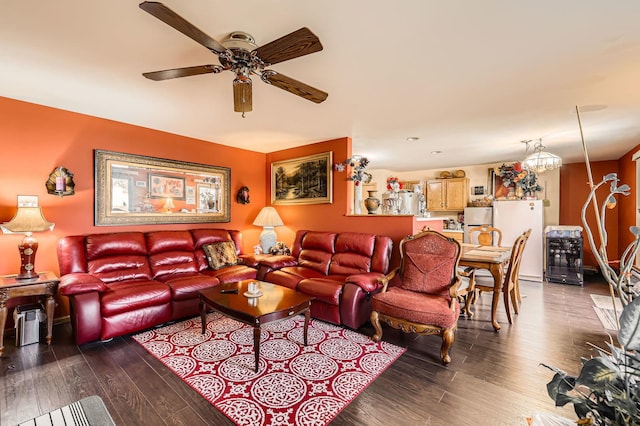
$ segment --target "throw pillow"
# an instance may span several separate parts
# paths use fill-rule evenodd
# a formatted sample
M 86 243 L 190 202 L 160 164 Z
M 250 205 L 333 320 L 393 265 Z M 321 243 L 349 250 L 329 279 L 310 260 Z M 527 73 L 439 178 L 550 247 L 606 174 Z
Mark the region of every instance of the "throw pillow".
M 238 258 L 236 254 L 236 249 L 235 244 L 231 241 L 224 241 L 226 242 L 221 242 L 203 245 L 203 249 L 206 255 L 208 263 L 212 270 L 217 270 L 226 266 L 230 266 L 238 264 Z

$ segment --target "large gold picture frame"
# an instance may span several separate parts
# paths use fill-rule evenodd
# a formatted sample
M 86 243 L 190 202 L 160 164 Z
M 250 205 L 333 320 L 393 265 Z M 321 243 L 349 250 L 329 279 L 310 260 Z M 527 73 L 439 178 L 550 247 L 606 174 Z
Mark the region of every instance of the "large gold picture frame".
M 95 178 L 95 226 L 153 224 L 230 222 L 230 168 L 101 150 L 94 150 Z
M 271 202 L 275 205 L 290 205 L 313 204 L 332 203 L 332 151 L 308 156 L 275 162 L 271 163 Z

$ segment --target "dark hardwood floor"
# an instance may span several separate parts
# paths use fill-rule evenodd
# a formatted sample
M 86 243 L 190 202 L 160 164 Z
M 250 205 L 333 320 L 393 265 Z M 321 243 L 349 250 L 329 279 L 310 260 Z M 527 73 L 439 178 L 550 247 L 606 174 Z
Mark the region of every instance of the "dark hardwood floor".
M 599 275 L 588 277 L 584 287 L 558 284 L 522 282 L 523 305 L 512 326 L 508 324 L 503 305 L 499 308 L 502 331 L 494 332 L 489 321 L 490 294 L 484 294 L 475 306 L 473 319 L 461 317 L 451 353 L 452 361 L 448 367 L 441 365 L 439 359 L 440 340 L 434 336 L 415 337 L 385 327 L 383 339 L 409 349 L 334 419 L 333 425 L 523 425 L 525 416 L 538 411 L 553 412 L 575 419 L 572 408 L 556 409 L 546 392 L 546 384 L 554 374 L 538 364 L 548 363 L 573 373 L 579 369 L 580 357 L 595 354 L 585 342 L 601 345 L 608 337 L 592 308 L 591 294 L 609 294 Z M 101 396 L 117 425 L 226 425 L 232 423 L 197 393 L 127 336 L 104 343 L 97 342 L 78 347 L 73 343 L 70 324 L 55 325 L 53 345 L 35 344 L 17 348 L 10 337 L 5 339 L 6 349 L 0 361 L 1 425 L 13 425 L 93 394 Z M 373 329 L 369 325 L 359 331 L 372 336 Z

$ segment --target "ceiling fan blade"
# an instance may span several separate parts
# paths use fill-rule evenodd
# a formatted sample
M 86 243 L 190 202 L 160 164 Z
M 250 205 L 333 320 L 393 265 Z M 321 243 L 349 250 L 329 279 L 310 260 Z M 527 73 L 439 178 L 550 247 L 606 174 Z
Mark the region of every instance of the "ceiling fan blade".
M 177 30 L 217 54 L 221 54 L 226 52 L 226 48 L 196 27 L 160 2 L 144 1 L 138 6 L 143 10 Z
M 316 52 L 321 51 L 323 47 L 318 37 L 307 28 L 304 27 L 300 29 L 255 49 L 257 55 L 267 66 L 285 61 Z
M 266 70 L 262 75 L 262 80 L 265 82 L 316 103 L 320 103 L 327 99 L 328 93 L 325 92 L 286 76 L 271 70 Z
M 143 76 L 154 81 L 159 81 L 176 78 L 211 73 L 218 73 L 222 71 L 222 67 L 215 65 L 200 65 L 202 66 L 197 66 L 164 70 L 152 72 L 143 73 Z
M 243 80 L 236 78 L 233 82 L 234 104 L 234 111 L 243 113 L 252 111 L 252 81 L 249 77 Z

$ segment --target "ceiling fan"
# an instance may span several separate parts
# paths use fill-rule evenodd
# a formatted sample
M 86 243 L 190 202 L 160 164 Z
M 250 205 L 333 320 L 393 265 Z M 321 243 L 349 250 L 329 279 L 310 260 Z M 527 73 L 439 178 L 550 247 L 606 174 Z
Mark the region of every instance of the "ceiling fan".
M 218 56 L 220 65 L 204 65 L 142 73 L 147 78 L 156 81 L 210 73 L 219 73 L 226 70 L 232 71 L 235 75 L 233 82 L 234 112 L 241 112 L 243 117 L 246 112 L 252 111 L 252 85 L 251 74 L 259 75 L 262 81 L 316 103 L 321 103 L 328 97 L 327 93 L 272 70 L 264 69 L 268 66 L 316 52 L 321 51 L 323 47 L 316 35 L 305 27 L 284 36 L 265 45 L 258 47 L 250 34 L 240 31 L 233 32 L 220 43 L 209 36 L 161 3 L 144 0 L 138 7 L 199 43 Z

